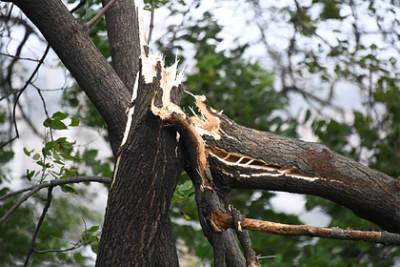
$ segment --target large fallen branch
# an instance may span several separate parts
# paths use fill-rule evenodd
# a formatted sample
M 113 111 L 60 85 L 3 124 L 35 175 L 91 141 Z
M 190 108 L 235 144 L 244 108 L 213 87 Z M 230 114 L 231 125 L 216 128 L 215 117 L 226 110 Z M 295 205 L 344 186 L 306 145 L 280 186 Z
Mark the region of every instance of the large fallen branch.
M 377 224 L 384 229 L 393 232 L 400 232 L 400 180 L 369 168 L 359 163 L 335 153 L 323 145 L 279 136 L 267 132 L 263 132 L 241 126 L 231 120 L 221 113 L 214 110 L 206 105 L 204 96 L 194 96 L 200 114 L 189 117 L 177 106 L 168 100 L 168 91 L 164 91 L 165 100 L 160 107 L 153 105 L 152 112 L 163 120 L 174 125 L 182 136 L 185 147 L 197 169 L 205 187 L 230 188 L 255 189 L 275 190 L 315 195 L 334 201 L 350 209 L 359 216 Z
M 398 211 L 400 207 L 399 194 L 399 181 L 384 174 L 370 169 L 358 163 L 334 153 L 323 145 L 286 138 L 240 126 L 223 115 L 207 106 L 205 96 L 193 96 L 199 113 L 189 117 L 176 103 L 171 96 L 176 89 L 181 87 L 182 74 L 177 72 L 177 63 L 166 68 L 161 56 L 151 54 L 147 51 L 142 53 L 142 74 L 144 82 L 160 86 L 152 100 L 150 110 L 165 123 L 177 130 L 177 137 L 185 153 L 186 169 L 195 184 L 200 221 L 204 232 L 214 249 L 214 266 L 240 266 L 244 263 L 241 256 L 233 263 L 228 263 L 231 255 L 241 254 L 231 232 L 217 230 L 231 228 L 234 219 L 221 216 L 226 212 L 225 194 L 228 188 L 246 188 L 289 191 L 317 195 L 334 201 L 351 209 L 360 216 L 378 224 L 386 230 L 400 232 Z M 281 225 L 263 222 L 246 219 L 241 223 L 249 229 L 268 231 L 272 233 L 289 233 L 301 235 L 311 235 L 341 239 L 365 240 L 399 245 L 397 234 L 382 232 L 363 232 L 351 230 L 339 230 L 306 226 L 286 226 L 286 232 L 278 229 Z M 258 262 L 251 248 L 248 236 L 237 234 L 246 250 L 246 261 L 248 265 L 257 266 Z

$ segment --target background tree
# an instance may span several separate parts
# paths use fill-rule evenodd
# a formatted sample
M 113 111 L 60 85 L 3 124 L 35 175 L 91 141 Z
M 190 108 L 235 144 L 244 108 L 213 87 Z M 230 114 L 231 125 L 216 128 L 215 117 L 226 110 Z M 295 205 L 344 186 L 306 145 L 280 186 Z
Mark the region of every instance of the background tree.
M 347 2 L 315 1 L 309 3 L 295 2 L 277 6 L 251 1 L 235 2 L 234 6 L 247 10 L 250 17 L 247 28 L 258 30 L 255 40 L 250 41 L 239 38 L 228 49 L 220 50 L 224 28 L 219 20 L 221 9 L 206 10 L 197 0 L 191 3 L 160 1 L 149 1 L 146 6 L 154 14 L 161 7 L 182 21 L 167 28 L 166 34 L 156 41 L 158 47 L 166 56 L 166 62 L 172 63 L 176 52 L 192 48 L 194 52 L 193 58 L 181 52 L 181 63 L 189 64 L 185 85 L 192 93 L 207 94 L 210 105 L 217 108 L 242 125 L 294 137 L 307 133 L 308 137 L 316 136 L 335 151 L 363 162 L 394 177 L 399 175 L 396 166 L 399 158 L 398 99 L 398 35 L 396 28 L 399 16 L 396 4 L 383 1 L 351 1 Z M 78 83 L 65 89 L 62 96 L 63 112 L 46 113 L 45 132 L 23 111 L 30 100 L 21 98 L 25 91 L 34 90 L 40 95 L 46 94 L 44 88 L 38 88 L 27 75 L 18 85 L 21 53 L 31 35 L 44 42 L 34 26 L 19 17 L 15 7 L 9 4 L 2 6 L 3 37 L 2 64 L 2 126 L 5 131 L 1 154 L 1 162 L 11 161 L 14 154 L 11 140 L 18 134 L 14 129 L 14 122 L 30 127 L 29 131 L 45 137 L 42 150 L 32 151 L 29 145 L 24 151 L 39 167 L 27 170 L 22 183 L 35 183 L 81 176 L 99 175 L 111 178 L 113 157 L 99 159 L 97 150 L 65 137 L 62 130 L 79 125 L 103 130 L 108 124 L 108 131 L 100 131 L 110 144 L 115 155 L 124 155 L 118 149 L 125 126 L 127 101 L 138 67 L 138 38 L 135 30 L 135 13 L 131 1 L 116 1 L 106 13 L 106 21 L 100 20 L 90 28 L 90 37 L 106 59 L 112 60 L 112 70 L 89 43 L 85 30 L 80 28 L 56 1 L 34 7 L 22 0 L 14 3 L 23 10 L 44 35 Z M 254 250 L 267 258 L 260 262 L 272 265 L 358 265 L 391 266 L 399 253 L 398 249 L 373 244 L 336 241 L 306 237 L 299 238 L 251 234 Z M 55 194 L 51 206 L 40 230 L 33 253 L 32 264 L 38 265 L 55 263 L 92 264 L 83 246 L 89 245 L 97 252 L 98 233 L 100 220 L 66 194 Z M 205 262 L 211 262 L 212 250 L 198 227 L 198 220 L 191 182 L 182 177 L 174 194 L 170 211 L 174 234 L 183 254 L 194 254 Z M 33 207 L 45 205 L 48 194 L 36 194 L 1 225 L 2 252 L 1 261 L 9 265 L 25 260 L 41 210 Z M 275 193 L 268 191 L 244 192 L 240 190 L 231 193 L 231 202 L 248 217 L 290 223 L 300 223 L 299 218 L 274 211 L 269 203 Z M 308 197 L 307 208 L 321 207 L 331 218 L 330 225 L 367 229 L 375 227 L 337 205 L 320 198 Z M 169 181 L 156 180 L 156 187 L 150 183 L 136 189 L 141 193 L 150 188 L 165 199 L 169 199 L 175 187 L 174 177 L 181 171 L 177 160 L 159 156 L 156 161 L 163 162 Z M 153 262 L 175 262 L 173 249 L 162 247 L 161 242 L 171 246 L 169 229 L 159 229 L 149 247 L 147 257 L 158 255 Z M 136 132 L 137 136 L 146 136 L 148 142 L 161 138 L 164 150 L 174 155 L 170 129 L 158 136 L 156 129 L 161 127 L 159 122 L 146 116 L 141 119 L 147 126 Z M 92 21 L 100 11 L 100 3 L 88 2 L 74 13 L 80 21 Z M 123 161 L 127 173 L 131 175 L 142 162 L 157 154 L 156 146 L 146 144 L 147 154 L 144 158 L 131 158 Z M 25 33 L 18 48 L 9 54 L 6 43 L 13 38 L 11 33 L 22 29 Z M 62 189 L 81 198 L 92 199 L 85 188 L 63 184 Z M 349 109 L 340 97 L 351 92 L 351 96 L 360 95 L 360 105 Z M 135 209 L 125 213 L 127 226 L 147 217 Z M 2 165 L 2 195 L 10 190 L 8 165 Z M 2 217 L 19 199 L 5 199 L 0 209 Z M 137 261 L 141 256 L 127 254 L 119 262 Z M 169 225 L 166 207 L 153 215 L 163 214 L 163 224 Z M 54 19 L 54 14 L 60 14 L 58 26 L 48 23 Z M 68 251 L 59 253 L 38 253 L 48 249 Z M 257 54 L 257 60 L 250 54 L 261 48 L 266 54 Z M 277 36 L 276 26 L 284 27 L 283 36 Z M 127 147 L 128 151 L 141 148 L 138 143 Z M 146 168 L 153 169 L 150 163 L 138 172 L 146 174 Z M 191 105 L 192 99 L 183 98 L 184 105 Z M 90 225 L 83 227 L 82 213 Z M 79 65 L 92 66 L 84 73 Z M 273 64 L 264 64 L 264 56 Z M 120 216 L 114 216 L 115 220 L 125 220 Z M 75 240 L 72 245 L 64 240 Z M 176 168 L 166 168 L 172 163 Z M 54 35 L 57 30 L 64 34 Z M 228 1 L 221 1 L 223 7 Z M 82 49 L 81 43 L 88 45 Z

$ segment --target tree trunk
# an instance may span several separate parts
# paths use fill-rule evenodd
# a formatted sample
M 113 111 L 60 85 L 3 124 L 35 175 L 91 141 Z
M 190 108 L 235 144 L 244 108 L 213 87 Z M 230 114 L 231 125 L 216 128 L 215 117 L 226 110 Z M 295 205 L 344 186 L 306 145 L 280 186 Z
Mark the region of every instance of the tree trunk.
M 177 179 L 182 169 L 182 161 L 176 137 L 176 132 L 169 128 L 157 117 L 152 114 L 149 109 L 153 97 L 157 98 L 158 84 L 147 84 L 140 72 L 137 79 L 133 94 L 138 96 L 132 100 L 128 120 L 123 142 L 119 150 L 114 171 L 113 183 L 109 195 L 96 266 L 178 266 L 178 260 L 171 232 L 168 212 Z

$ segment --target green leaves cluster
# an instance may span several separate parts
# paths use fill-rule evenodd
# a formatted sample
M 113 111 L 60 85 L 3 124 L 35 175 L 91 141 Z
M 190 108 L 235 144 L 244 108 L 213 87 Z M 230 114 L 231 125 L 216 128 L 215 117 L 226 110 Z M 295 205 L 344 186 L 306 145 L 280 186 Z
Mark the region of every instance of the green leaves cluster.
M 68 129 L 67 125 L 65 124 L 64 120 L 68 118 L 68 114 L 63 112 L 57 112 L 53 114 L 51 118 L 47 118 L 44 122 L 43 124 L 44 126 L 52 129 L 61 130 Z M 70 118 L 70 122 L 69 126 L 74 127 L 78 126 L 79 124 L 79 119 L 75 116 L 74 116 Z

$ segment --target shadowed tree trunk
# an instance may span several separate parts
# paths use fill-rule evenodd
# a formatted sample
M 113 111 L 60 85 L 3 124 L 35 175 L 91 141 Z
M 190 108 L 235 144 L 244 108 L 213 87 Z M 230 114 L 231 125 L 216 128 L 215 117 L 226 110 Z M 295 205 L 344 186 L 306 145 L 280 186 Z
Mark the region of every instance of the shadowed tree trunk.
M 182 76 L 178 74 L 176 64 L 166 69 L 160 57 L 150 54 L 140 31 L 133 2 L 126 0 L 117 1 L 106 16 L 108 33 L 112 55 L 112 67 L 104 58 L 89 38 L 86 27 L 72 16 L 60 0 L 31 1 L 27 0 L 13 1 L 39 29 L 71 74 L 99 111 L 108 126 L 110 141 L 115 157 L 115 166 L 112 185 L 109 192 L 107 207 L 96 266 L 178 266 L 178 261 L 168 213 L 175 185 L 184 165 L 196 188 L 196 197 L 201 225 L 206 236 L 213 247 L 215 266 L 258 266 L 256 261 L 245 261 L 232 230 L 221 231 L 215 227 L 211 217 L 212 212 L 228 212 L 226 197 L 231 188 L 277 190 L 316 195 L 329 199 L 351 209 L 359 216 L 375 223 L 386 230 L 400 233 L 400 181 L 332 152 L 322 145 L 282 137 L 240 126 L 206 106 L 204 97 L 194 96 L 201 115 L 189 117 L 179 107 Z M 249 241 L 238 238 L 247 256 Z M 235 233 L 241 232 L 238 222 Z

